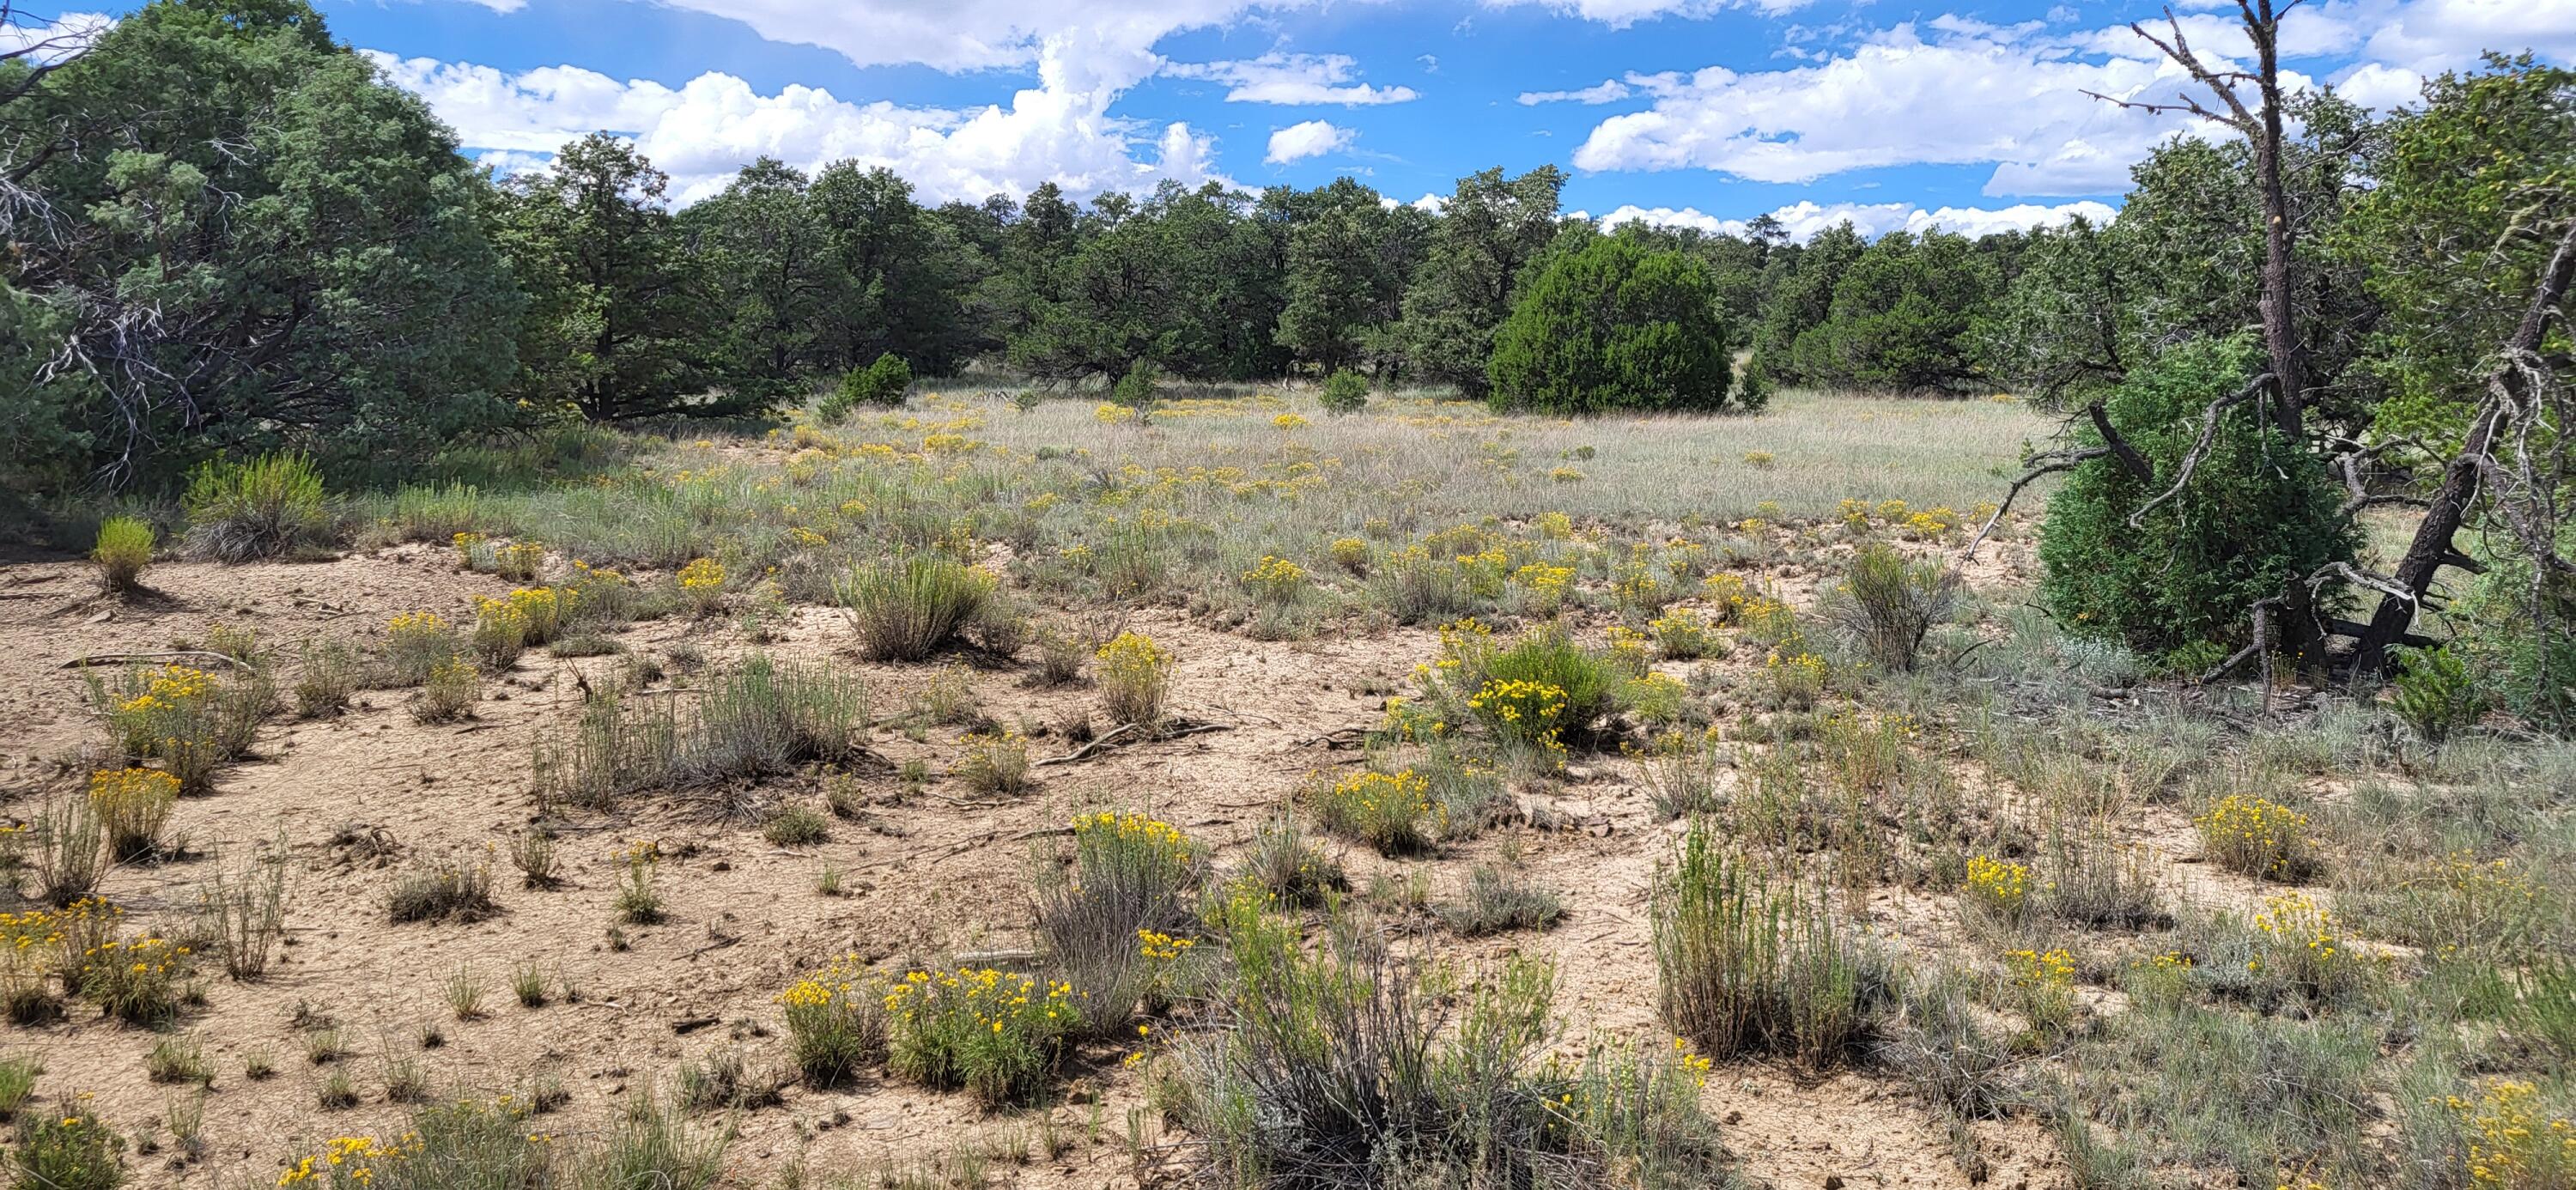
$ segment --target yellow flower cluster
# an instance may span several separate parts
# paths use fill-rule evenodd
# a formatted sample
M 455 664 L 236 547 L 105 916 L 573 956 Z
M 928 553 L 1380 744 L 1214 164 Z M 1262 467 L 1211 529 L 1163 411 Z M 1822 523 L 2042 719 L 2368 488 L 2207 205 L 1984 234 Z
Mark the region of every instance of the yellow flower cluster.
M 398 613 L 387 622 L 387 634 L 399 641 L 403 639 L 441 635 L 450 630 L 449 622 L 435 613 L 426 611 Z
M 2074 969 L 2070 953 L 2061 947 L 2045 951 L 2025 949 L 2009 951 L 2003 954 L 2009 974 L 2016 986 L 2027 988 L 2064 988 L 2072 985 Z
M 180 708 L 212 692 L 214 688 L 214 677 L 209 671 L 173 664 L 164 666 L 152 675 L 141 691 L 132 693 L 116 706 L 120 714 L 145 715 Z
M 1716 627 L 1706 614 L 1689 608 L 1675 608 L 1649 622 L 1647 626 L 1663 656 L 1674 659 L 1693 659 L 1706 655 L 1712 646 Z
M 1284 431 L 1292 431 L 1305 428 L 1311 424 L 1306 418 L 1294 413 L 1282 413 L 1273 418 L 1272 423 L 1274 427 Z
M 1394 773 L 1365 771 L 1348 775 L 1320 792 L 1318 814 L 1327 829 L 1358 838 L 1383 852 L 1411 851 L 1428 843 L 1431 831 L 1445 815 L 1429 795 L 1428 779 L 1410 768 Z
M 94 771 L 89 784 L 89 796 L 94 813 L 108 841 L 111 853 L 121 860 L 144 856 L 158 847 L 161 833 L 180 793 L 180 781 L 163 771 L 143 768 Z
M 1286 602 L 1293 599 L 1303 588 L 1307 579 L 1307 572 L 1292 561 L 1274 556 L 1265 555 L 1259 562 L 1242 574 L 1242 581 L 1266 602 Z
M 884 991 L 882 1002 L 892 1034 L 891 1065 L 901 1074 L 933 1087 L 963 1087 L 988 1104 L 1012 1101 L 1034 1090 L 1061 1050 L 1063 1040 L 1081 1021 L 1080 998 L 1069 983 L 991 969 L 960 969 L 953 971 L 911 971 Z
M 1573 536 L 1573 525 L 1570 517 L 1562 511 L 1548 511 L 1538 514 L 1533 523 L 1543 538 L 1550 540 L 1564 540 Z
M 2463 1166 L 2471 1186 L 2496 1190 L 2553 1190 L 2576 1183 L 2576 1123 L 2545 1111 L 2534 1084 L 2503 1079 L 2487 1086 L 2474 1100 L 2451 1095 L 2440 1101 L 2458 1121 L 2468 1143 Z
M 1823 658 L 1805 651 L 1784 654 L 1782 650 L 1773 649 L 1766 658 L 1766 669 L 1770 676 L 1776 693 L 1785 705 L 1803 707 L 1811 704 L 1824 690 L 1827 679 L 1827 666 Z
M 522 540 L 495 550 L 495 570 L 501 577 L 515 581 L 527 581 L 535 578 L 542 564 L 545 548 L 541 542 Z
M 457 556 L 457 564 L 460 569 L 473 570 L 476 556 L 489 541 L 484 534 L 460 531 L 452 535 L 451 544 Z
M 1139 929 L 1137 933 L 1139 942 L 1139 956 L 1149 961 L 1168 963 L 1177 962 L 1187 956 L 1195 947 L 1195 939 L 1177 937 L 1148 929 Z
M 1502 679 L 1489 681 L 1467 700 L 1467 706 L 1481 715 L 1503 736 L 1555 750 L 1563 747 L 1561 739 L 1567 707 L 1568 691 L 1561 685 L 1523 679 Z
M 1372 557 L 1372 550 L 1368 542 L 1358 537 L 1340 537 L 1331 542 L 1328 547 L 1328 554 L 1334 564 L 1349 570 L 1357 571 L 1365 567 Z
M 2029 869 L 2024 865 L 1978 855 L 1967 861 L 1965 888 L 1969 896 L 1984 908 L 2004 917 L 2016 917 L 2026 908 L 2029 889 Z
M 2306 893 L 2290 893 L 2266 898 L 2263 910 L 2253 916 L 2253 929 L 2271 939 L 2276 957 L 2287 951 L 2292 965 L 2313 968 L 2330 968 L 2339 948 L 2332 915 Z M 2258 968 L 2260 959 L 2249 962 L 2249 970 Z
M 276 1182 L 279 1187 L 290 1187 L 318 1181 L 334 1188 L 367 1186 L 374 1180 L 374 1163 L 393 1163 L 418 1150 L 416 1139 L 387 1146 L 371 1136 L 344 1136 L 332 1139 L 320 1153 L 306 1156 L 285 1171 Z
M 727 574 L 721 563 L 711 558 L 699 558 L 682 567 L 677 575 L 677 582 L 684 591 L 701 592 L 721 589 L 726 582 Z
M 2294 879 L 2307 864 L 2310 852 L 2307 816 L 2287 807 L 2258 796 L 2232 794 L 2220 799 L 2194 821 L 2210 854 L 2221 865 L 2241 873 L 2274 879 Z
M 1123 847 L 1139 847 L 1164 854 L 1175 860 L 1186 862 L 1192 854 L 1192 843 L 1182 831 L 1170 823 L 1140 814 L 1102 811 L 1090 814 L 1077 815 L 1071 823 L 1078 845 L 1085 842 L 1107 842 Z

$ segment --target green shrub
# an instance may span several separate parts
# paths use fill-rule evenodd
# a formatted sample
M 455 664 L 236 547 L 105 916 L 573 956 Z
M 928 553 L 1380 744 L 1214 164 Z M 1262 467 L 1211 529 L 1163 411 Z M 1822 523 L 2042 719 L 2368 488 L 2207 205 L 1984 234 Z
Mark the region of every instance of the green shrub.
M 1087 994 L 1086 1017 L 1091 1032 L 1103 1036 L 1124 1026 L 1139 1004 L 1153 997 L 1165 960 L 1148 952 L 1150 937 L 1188 933 L 1197 922 L 1195 895 L 1206 874 L 1205 851 L 1174 826 L 1142 815 L 1104 811 L 1076 816 L 1070 870 L 1051 859 L 1042 860 L 1035 874 L 1033 933 L 1051 969 Z
M 13 1154 L 13 1190 L 114 1190 L 124 1182 L 123 1140 L 114 1129 L 94 1114 L 85 1111 L 65 1116 L 48 1111 L 36 1114 L 22 1124 Z
M 777 847 L 816 846 L 828 840 L 829 830 L 828 819 L 820 812 L 799 802 L 780 807 L 763 826 L 763 838 Z
M 329 529 L 321 474 L 309 459 L 299 454 L 273 452 L 244 463 L 210 459 L 192 472 L 183 500 L 189 526 L 186 542 L 191 553 L 229 563 L 276 557 L 316 544 Z
M 1924 639 L 1931 627 L 1946 617 L 1958 591 L 1951 573 L 1937 561 L 1910 562 L 1887 545 L 1873 543 L 1861 548 L 1852 558 L 1843 582 L 1831 591 L 1827 611 L 1836 628 L 1864 655 L 1886 672 L 1911 672 Z
M 1249 885 L 1276 899 L 1276 903 L 1287 908 L 1314 908 L 1324 904 L 1329 894 L 1346 891 L 1350 885 L 1343 866 L 1308 841 L 1293 814 L 1283 814 L 1259 826 L 1231 880 L 1238 885 Z
M 124 592 L 139 588 L 140 576 L 149 564 L 155 543 L 154 534 L 149 524 L 137 518 L 120 516 L 108 518 L 100 525 L 90 559 L 99 569 L 103 584 L 111 591 Z
M 2475 724 L 2484 714 L 2489 704 L 2485 693 L 2471 677 L 2466 661 L 2448 648 L 2405 649 L 2400 655 L 2402 666 L 2394 682 L 2393 708 L 2401 720 L 2426 741 L 2439 743 L 2455 731 Z
M 1324 829 L 1369 845 L 1383 855 L 1411 854 L 1428 850 L 1446 825 L 1442 807 L 1431 797 L 1427 778 L 1410 768 L 1394 773 L 1362 771 L 1332 782 L 1318 778 L 1309 798 Z
M 1563 898 L 1556 892 L 1533 881 L 1513 862 L 1517 857 L 1507 856 L 1503 864 L 1480 864 L 1472 868 L 1457 900 L 1438 907 L 1437 914 L 1452 930 L 1465 937 L 1477 937 L 1523 929 L 1544 930 L 1564 916 Z
M 1497 410 L 1526 409 L 1555 414 L 1581 414 L 1623 409 L 1714 410 L 1723 407 L 1729 391 L 1732 341 L 1715 279 L 1705 264 L 1680 251 L 1650 249 L 1641 238 L 1610 234 L 1554 258 L 1527 287 L 1508 319 L 1496 330 L 1488 372 L 1492 403 Z
M 961 969 L 953 971 L 916 971 L 886 988 L 889 1068 L 899 1076 L 935 1089 L 961 1089 L 989 1107 L 1024 1102 L 1037 1094 L 1082 1027 L 1084 1009 L 1071 984 L 991 969 Z
M 2337 513 L 2339 495 L 2322 461 L 2303 444 L 2283 442 L 2252 401 L 2224 411 L 2212 448 L 2180 495 L 2154 508 L 2134 530 L 2127 522 L 2135 509 L 2164 491 L 2200 432 L 2201 412 L 2209 401 L 2239 388 L 2261 368 L 2255 344 L 2237 339 L 2185 343 L 2133 372 L 2105 402 L 2109 420 L 2152 465 L 2156 478 L 2142 481 L 2109 457 L 2079 465 L 2049 503 L 2038 550 L 2045 569 L 2041 594 L 2060 625 L 2074 635 L 2119 641 L 2145 656 L 2198 659 L 2241 643 L 2250 635 L 2249 607 L 2328 563 L 2351 558 L 2356 533 Z M 2088 429 L 2085 444 L 2100 444 Z
M 396 878 L 387 900 L 389 918 L 396 923 L 445 920 L 478 921 L 496 914 L 500 909 L 491 896 L 492 864 L 461 851 L 453 851 L 419 862 Z
M 1473 632 L 1453 634 L 1457 685 L 1451 688 L 1464 698 L 1465 711 L 1505 741 L 1552 749 L 1563 747 L 1569 734 L 1579 734 L 1616 706 L 1615 697 L 1626 677 L 1611 660 L 1577 645 L 1561 627 L 1550 625 L 1523 634 L 1504 646 Z
M 45 1069 L 39 1060 L 32 1056 L 13 1055 L 0 1058 L 0 1124 L 13 1120 L 32 1097 L 36 1083 Z
M 1151 409 L 1155 400 L 1155 388 L 1160 371 L 1149 361 L 1139 359 L 1112 386 L 1110 397 L 1116 404 L 1143 412 Z
M 820 1088 L 841 1084 L 863 1068 L 884 1060 L 887 1050 L 887 1024 L 884 987 L 867 972 L 864 959 L 849 954 L 825 969 L 801 979 L 781 995 L 792 1056 L 801 1075 L 812 1086 Z
M 950 645 L 962 630 L 975 621 L 994 594 L 995 584 L 990 574 L 939 554 L 918 553 L 857 565 L 837 586 L 836 595 L 850 613 L 864 655 L 875 661 L 919 661 Z
M 837 387 L 818 408 L 818 417 L 826 423 L 835 423 L 845 418 L 858 406 L 900 407 L 914 379 L 907 362 L 887 351 L 864 369 L 855 368 L 846 373 Z
M 1862 944 L 1830 906 L 1793 888 L 1773 889 L 1766 874 L 1724 854 L 1707 820 L 1694 820 L 1673 864 L 1657 874 L 1651 922 L 1659 979 L 1659 1009 L 1667 1025 L 1714 1057 L 1767 1053 L 1790 1054 L 1811 1068 L 1828 1068 L 1854 1052 L 1871 1035 L 1871 1012 L 1889 990 L 1885 961 Z
M 1369 383 L 1366 377 L 1351 369 L 1339 369 L 1328 376 L 1319 395 L 1319 404 L 1325 411 L 1336 414 L 1346 414 L 1358 412 L 1366 406 L 1369 398 Z

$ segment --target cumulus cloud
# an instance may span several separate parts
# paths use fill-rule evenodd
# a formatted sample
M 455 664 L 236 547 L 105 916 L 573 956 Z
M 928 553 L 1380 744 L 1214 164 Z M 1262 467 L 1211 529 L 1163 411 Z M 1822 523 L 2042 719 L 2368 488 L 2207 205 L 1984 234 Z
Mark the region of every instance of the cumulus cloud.
M 1312 120 L 1299 123 L 1274 131 L 1269 138 L 1265 161 L 1272 164 L 1283 164 L 1326 154 L 1346 148 L 1351 144 L 1356 134 L 1353 130 L 1337 126 L 1323 120 Z
M 1619 80 L 1605 80 L 1595 86 L 1573 90 L 1521 92 L 1516 98 L 1519 103 L 1526 106 L 1559 102 L 1573 102 L 1588 105 L 1596 105 L 1628 99 L 1633 91 Z
M 549 67 L 513 74 L 484 66 L 370 55 L 392 81 L 422 95 L 470 148 L 503 152 L 484 156 L 515 172 L 587 131 L 604 130 L 631 137 L 644 154 L 673 177 L 672 197 L 683 204 L 711 195 L 740 167 L 765 154 L 808 169 L 843 158 L 892 169 L 912 182 L 923 201 L 976 200 L 994 192 L 1020 194 L 1049 179 L 1079 195 L 1148 187 L 1164 177 L 1190 184 L 1225 178 L 1215 170 L 1212 139 L 1179 122 L 1153 129 L 1108 113 L 1117 91 L 1085 91 L 1064 85 L 1062 75 L 1042 63 L 1039 87 L 1019 90 L 1008 103 L 961 110 L 845 101 L 822 89 L 792 85 L 766 96 L 735 75 L 708 71 L 676 89 L 648 80 L 620 80 L 576 67 Z
M 1800 202 L 1769 212 L 1794 241 L 1803 242 L 1818 233 L 1848 221 L 1865 236 L 1873 237 L 1895 231 L 1921 232 L 1935 228 L 1968 236 L 2063 225 L 2079 215 L 2099 225 L 2117 217 L 2114 208 L 2090 200 L 2052 206 L 2021 204 L 1997 209 L 1945 207 L 1929 210 L 1903 203 L 1868 204 Z M 1710 234 L 1747 235 L 1752 221 L 1717 217 L 1692 208 L 1642 207 L 1626 204 L 1599 220 L 1605 230 L 1631 221 L 1656 226 L 1691 228 Z
M 42 64 L 61 62 L 78 53 L 116 25 L 116 19 L 99 13 L 66 13 L 50 20 L 32 19 L 0 21 L 0 54 L 11 60 Z
M 1623 29 L 1639 21 L 1666 17 L 1700 19 L 1728 9 L 1751 9 L 1770 14 L 1784 13 L 1804 6 L 1810 0 L 1484 0 L 1488 7 L 1499 8 L 1534 5 L 1562 15 L 1575 16 L 1605 24 L 1615 29 Z
M 1291 54 L 1275 52 L 1251 59 L 1202 63 L 1169 63 L 1162 70 L 1167 75 L 1219 82 L 1229 86 L 1226 101 L 1294 105 L 1326 105 L 1362 106 L 1408 102 L 1418 97 L 1412 88 L 1401 86 L 1380 87 L 1351 81 L 1356 74 L 1356 60 L 1346 55 Z

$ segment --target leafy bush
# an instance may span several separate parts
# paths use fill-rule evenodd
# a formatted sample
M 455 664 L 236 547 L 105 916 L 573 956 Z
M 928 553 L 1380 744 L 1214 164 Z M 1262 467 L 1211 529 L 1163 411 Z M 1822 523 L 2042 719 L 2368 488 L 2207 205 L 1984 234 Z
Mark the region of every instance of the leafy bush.
M 1665 1022 L 1714 1057 L 1767 1053 L 1791 1054 L 1813 1069 L 1829 1068 L 1854 1051 L 1872 1032 L 1871 1012 L 1889 989 L 1886 962 L 1859 942 L 1829 906 L 1793 889 L 1772 889 L 1765 874 L 1723 854 L 1707 820 L 1694 820 L 1673 864 L 1658 874 L 1653 896 L 1652 929 L 1659 979 L 1659 1007 Z
M 864 369 L 854 368 L 845 374 L 834 392 L 827 396 L 817 410 L 818 418 L 827 424 L 840 422 L 859 406 L 901 407 L 913 380 L 912 368 L 902 359 L 887 351 Z
M 2297 882 L 2313 871 L 2316 861 L 2307 815 L 2259 796 L 2231 794 L 2216 800 L 2207 811 L 2194 819 L 2208 857 L 2229 870 L 2264 879 Z
M 1428 779 L 1409 768 L 1392 774 L 1365 770 L 1328 783 L 1319 780 L 1311 797 L 1318 817 L 1325 829 L 1363 842 L 1385 855 L 1409 854 L 1428 850 L 1443 825 L 1441 807 L 1430 797 Z
M 2404 649 L 2391 704 L 2401 720 L 2425 740 L 2438 743 L 2457 730 L 2476 724 L 2489 706 L 2486 694 L 2472 678 L 2465 660 L 2447 648 Z
M 1843 582 L 1832 591 L 1827 609 L 1836 627 L 1879 667 L 1890 672 L 1911 672 L 1927 631 L 1947 615 L 1957 593 L 1951 573 L 1936 561 L 1910 562 L 1887 545 L 1873 544 L 1862 547 L 1853 557 Z
M 93 1113 L 83 1111 L 65 1115 L 48 1112 L 38 1113 L 21 1125 L 11 1164 L 14 1172 L 13 1190 L 114 1190 L 124 1182 L 122 1153 L 126 1143 L 116 1130 Z
M 280 556 L 316 543 L 329 528 L 321 475 L 311 461 L 301 454 L 273 453 L 245 462 L 210 460 L 192 471 L 183 500 L 189 526 L 186 543 L 191 553 L 233 564 Z
M 1724 406 L 1729 389 L 1731 339 L 1714 277 L 1704 264 L 1682 251 L 1650 249 L 1641 238 L 1610 234 L 1554 258 L 1525 288 L 1509 318 L 1496 330 L 1488 373 L 1494 407 L 1571 415 L 1622 409 L 1713 410 Z
M 938 554 L 918 553 L 857 565 L 838 586 L 835 594 L 849 611 L 864 654 L 876 661 L 916 661 L 928 658 L 955 640 L 959 632 L 977 619 L 996 587 L 990 574 Z
M 1071 984 L 990 969 L 961 969 L 954 971 L 915 971 L 886 989 L 889 1068 L 902 1077 L 936 1089 L 961 1089 L 991 1107 L 1022 1102 L 1034 1096 L 1066 1051 L 1068 1039 L 1079 1034 L 1083 1013 Z
M 108 518 L 100 525 L 90 559 L 99 569 L 102 582 L 109 590 L 119 592 L 131 591 L 139 587 L 140 576 L 150 562 L 155 542 L 154 534 L 149 524 L 137 518 L 119 516 Z
M 2134 371 L 2105 401 L 2108 419 L 2151 464 L 2156 478 L 2142 481 L 2108 457 L 2079 466 L 2049 502 L 2038 551 L 2046 570 L 2041 593 L 2060 625 L 2074 635 L 2120 641 L 2141 654 L 2181 659 L 2240 643 L 2250 631 L 2247 608 L 2330 562 L 2351 558 L 2355 530 L 2336 514 L 2340 499 L 2322 461 L 2302 443 L 2285 443 L 2250 401 L 2223 412 L 2212 448 L 2180 495 L 2148 512 L 2137 529 L 2127 523 L 2134 510 L 2169 487 L 2182 459 L 2199 436 L 2203 406 L 2240 386 L 2261 368 L 2255 344 L 2238 339 L 2187 342 Z M 2100 444 L 2088 429 L 2084 442 Z
M 1112 387 L 1110 398 L 1116 405 L 1140 412 L 1150 410 L 1155 400 L 1155 386 L 1159 377 L 1158 369 L 1149 361 L 1140 359 L 1134 362 Z
M 1336 414 L 1346 414 L 1358 412 L 1366 406 L 1369 398 L 1369 384 L 1367 378 L 1349 369 L 1340 369 L 1328 376 L 1319 395 L 1319 403 L 1324 410 Z

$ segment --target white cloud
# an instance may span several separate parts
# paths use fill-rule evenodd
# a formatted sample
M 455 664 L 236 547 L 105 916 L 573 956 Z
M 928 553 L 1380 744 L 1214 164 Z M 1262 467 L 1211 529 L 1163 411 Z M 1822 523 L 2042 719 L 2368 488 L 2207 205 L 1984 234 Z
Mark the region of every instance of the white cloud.
M 712 194 L 740 167 L 765 154 L 807 170 L 840 158 L 890 168 L 912 182 L 923 201 L 975 200 L 996 192 L 1019 195 L 1050 179 L 1077 195 L 1148 187 L 1164 177 L 1190 184 L 1223 179 L 1213 165 L 1213 141 L 1180 122 L 1150 129 L 1107 112 L 1118 91 L 1079 91 L 1056 84 L 1061 75 L 1042 64 L 1040 86 L 1018 91 L 1008 104 L 961 110 L 850 103 L 820 89 L 793 85 L 764 96 L 739 77 L 710 71 L 675 89 L 647 80 L 620 81 L 577 67 L 552 67 L 511 75 L 489 67 L 369 54 L 394 82 L 422 94 L 469 148 L 503 151 L 483 156 L 510 172 L 592 129 L 632 136 L 640 151 L 673 177 L 672 198 L 684 204 Z
M 2075 195 L 2123 190 L 2128 166 L 2160 140 L 2192 124 L 2183 117 L 2148 115 L 2088 97 L 2087 90 L 2124 98 L 2180 84 L 2182 76 L 2134 36 L 2116 53 L 2086 52 L 2032 37 L 2029 25 L 2003 29 L 1957 21 L 1928 40 L 1907 23 L 1816 65 L 1742 73 L 1716 66 L 1688 74 L 1629 75 L 1626 82 L 1654 97 L 1651 109 L 1608 118 L 1595 127 L 1573 158 L 1577 167 L 1590 171 L 1704 168 L 1765 182 L 1804 182 L 1833 173 L 1890 166 L 1994 164 L 1987 194 Z
M 0 54 L 15 60 L 42 64 L 61 62 L 78 53 L 117 24 L 116 19 L 99 13 L 67 13 L 50 20 L 33 19 L 0 22 Z
M 1307 158 L 1319 156 L 1346 148 L 1351 144 L 1356 134 L 1353 130 L 1336 126 L 1324 120 L 1311 120 L 1275 130 L 1269 138 L 1265 162 L 1273 164 L 1284 164 Z
M 1334 104 L 1356 106 L 1402 103 L 1418 98 L 1416 91 L 1404 86 L 1379 87 L 1351 81 L 1355 73 L 1355 60 L 1346 55 L 1291 54 L 1275 52 L 1252 59 L 1191 64 L 1168 63 L 1162 72 L 1177 77 L 1205 79 L 1228 85 L 1227 101 L 1296 105 Z
M 1619 101 L 1631 97 L 1631 88 L 1616 80 L 1605 80 L 1595 86 L 1572 90 L 1522 92 L 1516 97 L 1519 103 L 1526 106 L 1546 103 L 1567 102 L 1595 105 Z
M 1818 233 L 1847 221 L 1864 235 L 1872 237 L 1899 230 L 1917 233 L 1934 228 L 1971 236 L 2063 224 L 2080 215 L 2097 224 L 2111 222 L 2117 212 L 2105 203 L 2084 201 L 2053 206 L 2026 204 L 1994 209 L 1942 207 L 1931 211 L 1901 203 L 1872 204 L 1800 202 L 1769 212 L 1794 241 L 1803 242 Z M 1599 220 L 1604 230 L 1635 221 L 1655 226 L 1693 228 L 1709 234 L 1746 235 L 1752 221 L 1716 217 L 1692 208 L 1642 207 L 1626 204 Z
M 1664 17 L 1702 19 L 1724 10 L 1749 8 L 1772 14 L 1787 12 L 1804 6 L 1810 0 L 1483 0 L 1490 7 L 1541 6 L 1553 12 L 1603 23 L 1615 29 L 1623 29 L 1639 21 Z
M 2420 104 L 2424 77 L 2412 69 L 2375 63 L 2368 63 L 2350 70 L 2334 80 L 2335 89 L 2343 98 L 2370 108 L 2384 110 Z

